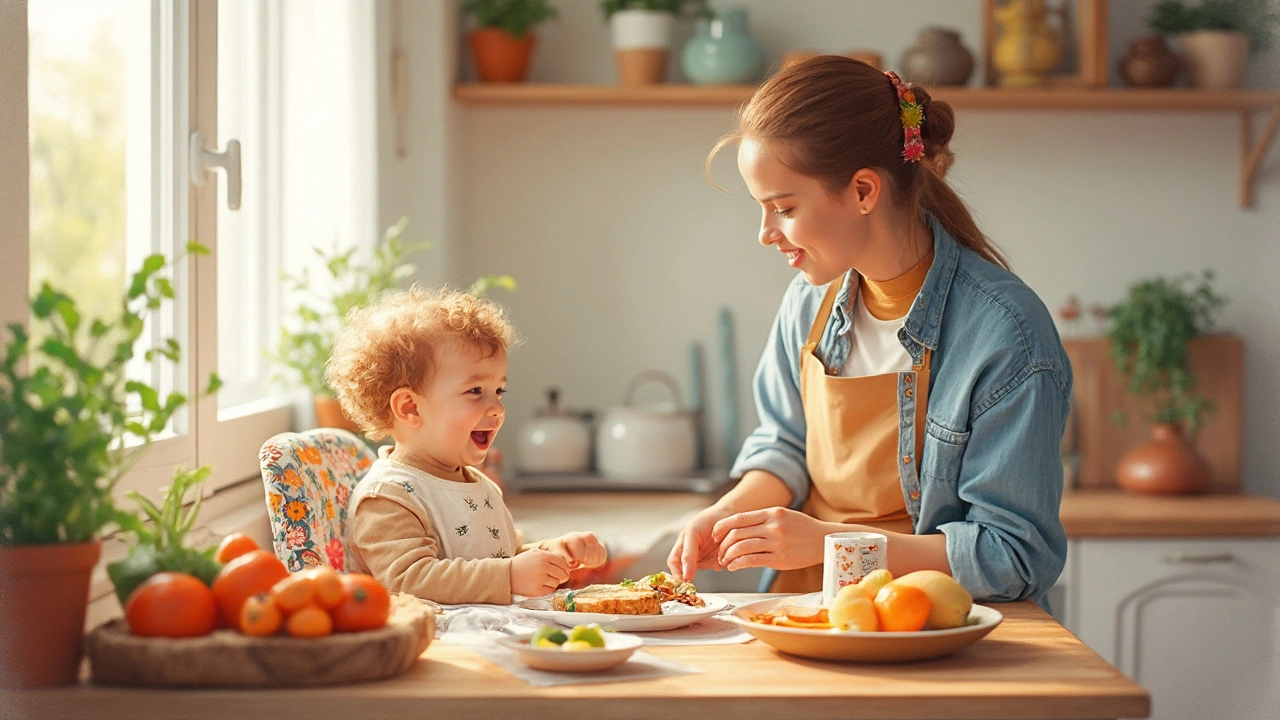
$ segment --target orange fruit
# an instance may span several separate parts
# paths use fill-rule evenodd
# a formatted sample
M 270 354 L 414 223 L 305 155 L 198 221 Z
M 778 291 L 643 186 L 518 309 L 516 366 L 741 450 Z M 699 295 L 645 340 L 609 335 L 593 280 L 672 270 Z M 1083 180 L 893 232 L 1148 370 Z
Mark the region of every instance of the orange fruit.
M 386 589 L 372 576 L 365 574 L 347 574 L 340 576 L 344 591 L 343 602 L 330 610 L 333 620 L 333 629 L 338 632 L 354 632 L 379 628 L 385 625 L 390 613 L 390 597 Z
M 268 593 L 277 582 L 289 575 L 288 570 L 272 552 L 264 550 L 255 550 L 238 557 L 226 564 L 216 577 L 212 585 L 213 596 L 217 604 L 219 614 L 228 627 L 238 627 L 242 607 L 246 600 L 261 593 Z
M 286 630 L 290 636 L 305 638 L 314 638 L 323 637 L 331 634 L 334 628 L 333 620 L 326 611 L 315 605 L 307 605 L 290 613 L 286 621 Z
M 315 580 L 303 573 L 297 573 L 288 576 L 275 584 L 271 589 L 271 595 L 276 605 L 286 613 L 291 613 L 307 605 L 313 604 L 316 586 Z
M 314 583 L 314 596 L 317 604 L 326 609 L 331 609 L 341 604 L 344 598 L 344 590 L 340 575 L 335 570 L 325 567 L 318 567 L 303 571 L 303 575 L 312 579 Z
M 224 564 L 251 551 L 259 549 L 259 545 L 248 535 L 241 533 L 232 533 L 223 539 L 216 550 L 214 558 L 217 562 Z
M 828 611 L 826 608 L 805 606 L 790 606 L 785 609 L 785 617 L 797 623 L 813 624 L 828 623 Z
M 918 588 L 907 585 L 902 585 L 891 582 L 880 589 L 873 601 L 880 631 L 917 631 L 922 629 L 929 617 L 931 606 L 928 595 Z
M 128 597 L 125 607 L 125 618 L 133 634 L 150 637 L 195 637 L 209 634 L 214 630 L 217 620 L 217 609 L 211 589 L 197 578 L 186 573 L 164 572 L 155 574 L 138 586 Z
M 240 617 L 239 628 L 243 634 L 257 637 L 273 635 L 279 631 L 283 622 L 283 614 L 269 594 L 263 593 L 247 599 L 242 606 Z

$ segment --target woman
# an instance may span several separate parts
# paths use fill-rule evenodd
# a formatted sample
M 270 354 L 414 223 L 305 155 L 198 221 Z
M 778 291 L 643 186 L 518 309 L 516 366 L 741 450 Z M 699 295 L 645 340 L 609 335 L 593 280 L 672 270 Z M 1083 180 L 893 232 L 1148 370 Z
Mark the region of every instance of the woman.
M 933 568 L 953 575 L 978 600 L 1042 599 L 1063 568 L 1067 542 L 1058 514 L 1062 489 L 1061 446 L 1073 376 L 1051 318 L 1040 299 L 1012 273 L 942 176 L 954 157 L 947 146 L 955 126 L 950 106 L 858 61 L 826 55 L 784 70 L 761 86 L 744 110 L 738 130 L 720 139 L 710 155 L 736 141 L 739 171 L 763 211 L 759 242 L 780 250 L 800 273 L 786 291 L 755 375 L 759 427 L 747 438 L 732 470 L 737 486 L 687 524 L 668 557 L 671 572 L 689 581 L 699 567 L 735 570 L 760 566 L 782 571 L 769 587 L 774 592 L 821 591 L 824 534 L 847 531 L 880 531 L 888 537 L 888 566 L 893 575 Z

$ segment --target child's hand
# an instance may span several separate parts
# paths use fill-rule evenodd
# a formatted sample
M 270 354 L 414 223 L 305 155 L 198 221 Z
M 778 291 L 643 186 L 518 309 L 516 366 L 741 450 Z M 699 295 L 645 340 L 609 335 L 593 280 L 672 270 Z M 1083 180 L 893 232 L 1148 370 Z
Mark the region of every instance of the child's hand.
M 570 569 L 599 567 L 604 564 L 607 558 L 607 551 L 599 539 L 592 532 L 573 532 L 543 543 L 544 547 L 563 556 L 568 561 Z
M 545 550 L 531 549 L 514 556 L 510 568 L 511 590 L 513 594 L 535 597 L 545 595 L 554 591 L 564 582 L 568 580 L 570 571 L 568 562 L 561 554 Z

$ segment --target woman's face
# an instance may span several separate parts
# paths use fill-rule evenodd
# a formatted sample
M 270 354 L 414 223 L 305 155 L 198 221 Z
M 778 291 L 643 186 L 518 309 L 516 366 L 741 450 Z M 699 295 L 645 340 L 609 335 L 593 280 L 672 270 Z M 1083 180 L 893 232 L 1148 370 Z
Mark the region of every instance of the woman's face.
M 743 138 L 738 151 L 738 167 L 751 195 L 762 207 L 763 214 L 759 239 L 764 246 L 774 246 L 785 255 L 789 265 L 803 273 L 807 281 L 814 285 L 824 285 L 840 277 L 855 265 L 861 244 L 859 238 L 864 232 L 852 189 L 833 196 L 817 179 L 797 173 L 782 163 L 768 145 L 751 138 Z

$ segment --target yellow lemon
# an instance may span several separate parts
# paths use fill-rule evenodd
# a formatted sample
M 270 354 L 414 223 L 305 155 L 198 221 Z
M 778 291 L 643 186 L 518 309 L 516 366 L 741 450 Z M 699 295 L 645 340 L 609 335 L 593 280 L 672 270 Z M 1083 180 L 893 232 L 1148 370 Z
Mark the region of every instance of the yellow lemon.
M 939 571 L 931 570 L 921 570 L 904 575 L 894 580 L 896 584 L 909 586 L 921 589 L 929 598 L 931 607 L 925 629 L 942 629 L 960 627 L 965 624 L 972 606 L 972 597 L 964 587 L 951 576 Z
M 875 608 L 871 598 L 856 585 L 847 585 L 840 590 L 828 610 L 829 623 L 838 629 L 865 632 L 872 632 L 878 630 L 878 623 Z
M 563 651 L 588 651 L 592 650 L 594 646 L 588 642 L 580 640 L 569 640 L 560 646 Z

